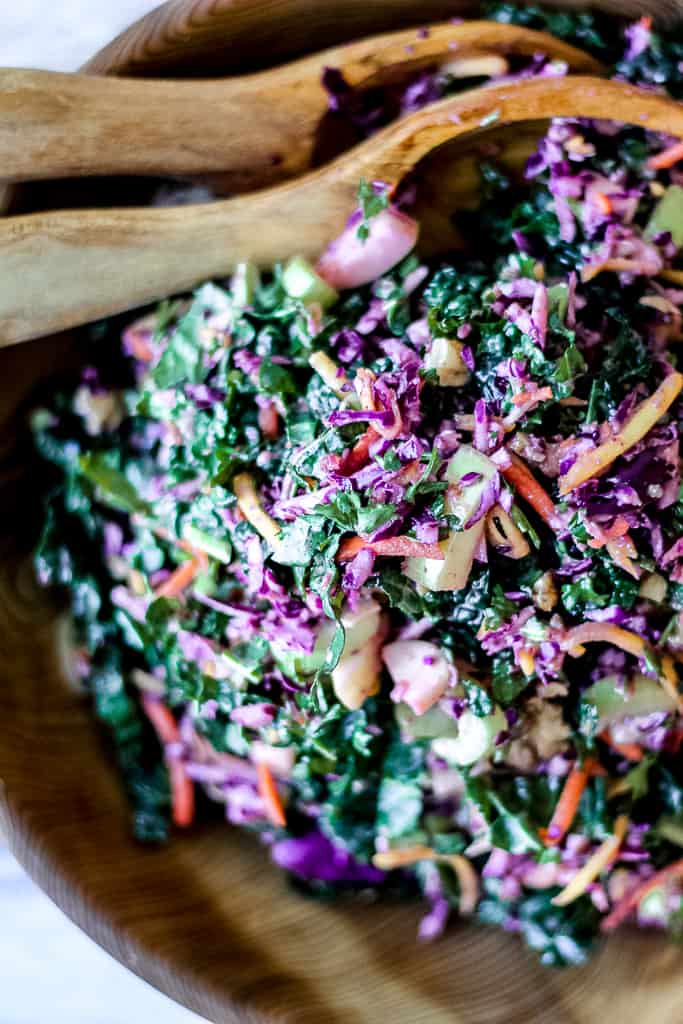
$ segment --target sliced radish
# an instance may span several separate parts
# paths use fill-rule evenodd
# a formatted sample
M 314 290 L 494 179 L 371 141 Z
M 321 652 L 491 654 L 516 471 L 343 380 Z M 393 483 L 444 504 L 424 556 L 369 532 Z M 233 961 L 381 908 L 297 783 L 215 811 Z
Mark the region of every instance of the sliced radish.
M 316 268 L 317 273 L 333 288 L 342 290 L 367 284 L 380 277 L 403 259 L 415 246 L 419 232 L 418 222 L 390 205 L 368 221 L 369 235 L 364 241 L 358 237 L 359 217 L 352 217 L 341 235 L 330 244 L 320 259 Z

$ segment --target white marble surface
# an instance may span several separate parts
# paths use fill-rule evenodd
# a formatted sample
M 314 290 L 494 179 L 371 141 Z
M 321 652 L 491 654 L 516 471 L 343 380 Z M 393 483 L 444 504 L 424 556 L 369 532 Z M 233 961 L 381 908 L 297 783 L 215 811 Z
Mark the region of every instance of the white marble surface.
M 120 966 L 70 922 L 27 877 L 3 845 L 0 836 L 0 1024 L 201 1024 L 200 1018 L 179 1007 Z M 132 21 L 158 5 L 158 0 L 0 0 L 0 66 L 25 66 L 64 70 L 75 69 L 102 45 Z
M 71 923 L 27 877 L 8 851 L 0 846 L 0 1023 L 5 1024 L 201 1024 L 202 1019 L 172 1002 L 122 967 Z
M 0 65 L 32 67 L 57 70 L 72 70 L 76 68 L 129 24 L 159 5 L 159 0 L 0 0 Z

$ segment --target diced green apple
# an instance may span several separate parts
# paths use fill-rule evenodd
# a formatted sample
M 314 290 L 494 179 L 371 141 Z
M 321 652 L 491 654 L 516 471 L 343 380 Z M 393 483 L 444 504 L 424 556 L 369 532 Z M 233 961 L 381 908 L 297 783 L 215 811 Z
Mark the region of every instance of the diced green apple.
M 449 485 L 447 496 L 447 509 L 450 514 L 458 517 L 464 525 L 478 510 L 484 490 L 497 472 L 497 467 L 489 458 L 469 445 L 462 445 L 450 459 L 446 471 L 445 478 Z M 468 475 L 477 473 L 481 478 L 477 481 L 464 485 L 460 482 Z
M 655 207 L 645 229 L 645 235 L 650 238 L 664 232 L 670 232 L 674 245 L 678 248 L 683 247 L 683 187 L 676 185 L 670 185 Z
M 638 717 L 660 712 L 673 712 L 676 707 L 676 701 L 660 684 L 656 679 L 637 674 L 625 687 L 623 691 L 619 687 L 617 678 L 613 676 L 605 677 L 592 685 L 582 694 L 582 703 L 592 705 L 596 708 L 601 724 L 607 724 L 617 722 L 626 717 Z
M 329 620 L 321 627 L 312 652 L 307 655 L 280 648 L 276 644 L 272 645 L 273 656 L 283 672 L 290 677 L 313 675 L 323 664 L 335 632 L 335 623 Z M 381 607 L 371 597 L 361 601 L 355 611 L 346 610 L 342 613 L 341 622 L 345 629 L 345 642 L 342 658 L 359 650 L 377 634 L 381 621 Z
M 260 284 L 260 275 L 257 266 L 250 262 L 244 262 L 237 265 L 231 281 L 231 290 L 234 304 L 237 308 L 242 309 L 253 304 L 256 291 Z
M 448 538 L 440 543 L 445 559 L 407 558 L 404 567 L 405 574 L 426 590 L 433 591 L 461 590 L 467 584 L 474 556 L 484 536 L 485 523 L 482 518 L 467 529 L 452 531 Z M 449 485 L 446 500 L 447 510 L 464 524 L 477 512 L 485 488 L 497 471 L 495 464 L 488 458 L 469 445 L 462 445 L 449 461 L 445 477 Z M 480 480 L 461 486 L 462 478 L 471 473 L 479 474 Z
M 289 296 L 300 300 L 305 304 L 318 303 L 324 310 L 334 304 L 338 299 L 338 292 L 323 279 L 306 260 L 301 257 L 294 257 L 287 262 L 282 273 L 282 282 L 286 292 Z
M 421 715 L 417 715 L 407 704 L 402 702 L 396 705 L 395 716 L 402 732 L 408 738 L 413 740 L 443 738 L 456 738 L 458 734 L 458 726 L 456 720 L 441 709 L 438 705 L 434 705 Z
M 466 587 L 475 553 L 484 536 L 484 521 L 480 520 L 467 530 L 459 531 L 452 531 L 448 538 L 438 544 L 445 555 L 443 560 L 416 557 L 405 559 L 404 570 L 406 575 L 427 591 L 456 591 Z

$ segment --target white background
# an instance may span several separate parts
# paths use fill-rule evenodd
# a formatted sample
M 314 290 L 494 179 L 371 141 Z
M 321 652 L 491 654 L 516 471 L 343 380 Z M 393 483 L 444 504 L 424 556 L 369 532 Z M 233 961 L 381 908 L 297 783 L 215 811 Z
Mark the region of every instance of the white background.
M 28 879 L 3 846 L 0 835 L 0 1024 L 199 1024 L 200 1019 L 171 1002 L 121 967 L 72 925 Z M 125 26 L 158 5 L 158 0 L 0 0 L 0 66 L 25 66 L 72 71 Z

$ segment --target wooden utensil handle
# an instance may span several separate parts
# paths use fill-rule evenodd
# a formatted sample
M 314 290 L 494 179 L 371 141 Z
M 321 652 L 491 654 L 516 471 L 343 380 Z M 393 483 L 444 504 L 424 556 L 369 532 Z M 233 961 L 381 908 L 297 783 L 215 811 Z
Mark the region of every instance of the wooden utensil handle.
M 0 70 L 0 178 L 11 181 L 94 174 L 131 174 L 178 176 L 222 172 L 228 175 L 222 180 L 235 190 L 254 188 L 295 175 L 309 166 L 317 127 L 328 106 L 328 97 L 321 80 L 325 67 L 339 68 L 349 86 L 362 87 L 377 79 L 409 73 L 450 60 L 459 61 L 466 75 L 471 56 L 532 55 L 540 52 L 567 63 L 574 71 L 599 73 L 601 67 L 593 58 L 556 39 L 522 27 L 480 21 L 457 25 L 450 23 L 435 25 L 418 33 L 414 30 L 389 33 L 338 47 L 263 73 L 224 80 L 175 81 L 118 79 L 27 70 Z
M 265 267 L 296 253 L 315 259 L 330 238 L 331 225 L 342 225 L 353 203 L 353 188 L 339 188 L 336 193 L 325 192 L 326 212 L 322 217 L 313 192 L 297 187 L 287 186 L 217 203 L 165 208 L 138 208 L 110 210 L 62 211 L 33 214 L 0 221 L 0 260 L 4 269 L 0 279 L 0 347 L 110 315 L 188 288 L 202 280 L 224 276 L 240 261 L 251 260 Z
M 0 178 L 12 181 L 95 174 L 131 174 L 177 176 L 222 170 L 227 166 L 248 169 L 253 178 L 261 165 L 274 166 L 282 153 L 291 149 L 293 111 L 275 108 L 272 98 L 251 87 L 249 78 L 239 85 L 212 81 L 190 82 L 153 80 L 143 81 L 17 69 L 0 70 Z
M 222 202 L 191 207 L 130 209 L 105 211 L 61 211 L 0 220 L 0 344 L 6 345 L 130 308 L 190 286 L 202 279 L 228 273 L 238 261 L 249 259 L 265 266 L 298 253 L 314 259 L 341 228 L 352 207 L 358 179 L 382 180 L 393 186 L 428 153 L 450 140 L 501 124 L 541 121 L 554 117 L 610 118 L 683 138 L 683 104 L 621 82 L 578 76 L 573 78 L 533 79 L 473 91 L 439 102 L 393 125 L 324 168 L 286 185 Z

